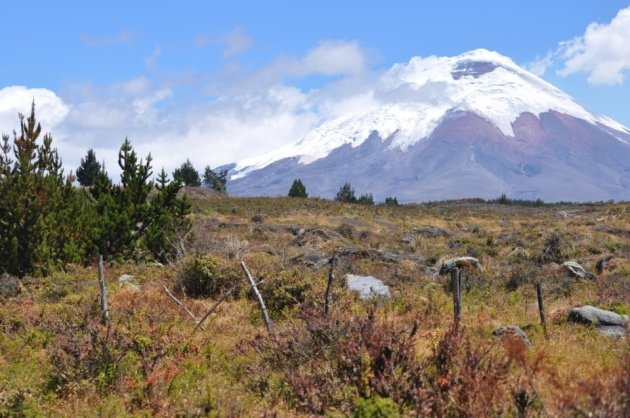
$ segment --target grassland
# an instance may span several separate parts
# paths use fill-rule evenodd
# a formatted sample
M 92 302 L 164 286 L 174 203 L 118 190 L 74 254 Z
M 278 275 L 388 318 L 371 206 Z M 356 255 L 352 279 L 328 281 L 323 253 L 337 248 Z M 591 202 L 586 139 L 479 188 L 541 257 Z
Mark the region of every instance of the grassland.
M 466 201 L 395 207 L 346 204 L 314 199 L 218 197 L 192 190 L 193 232 L 181 240 L 181 257 L 168 265 L 158 265 L 139 256 L 137 261 L 107 261 L 105 271 L 108 286 L 111 321 L 107 326 L 101 320 L 96 266 L 70 266 L 47 277 L 21 279 L 16 291 L 4 291 L 0 308 L 0 416 L 365 416 L 622 416 L 630 412 L 630 361 L 628 339 L 606 337 L 590 327 L 567 322 L 567 312 L 574 306 L 588 304 L 626 314 L 630 312 L 630 203 L 527 207 Z M 465 255 L 478 258 L 485 270 L 464 272 L 462 323 L 454 330 L 449 278 L 433 274 L 444 259 Z M 577 261 L 593 274 L 597 260 L 611 254 L 609 265 L 591 281 L 568 276 L 557 264 L 540 258 L 554 233 L 561 259 Z M 392 298 L 363 300 L 343 286 L 344 273 L 373 275 L 390 286 Z M 273 336 L 269 336 L 238 260 L 243 260 L 260 284 L 273 321 Z M 346 256 L 337 259 L 329 315 L 324 314 L 323 302 L 329 273 L 328 257 L 344 248 Z M 164 285 L 199 319 L 229 290 L 235 289 L 200 328 L 167 294 Z M 529 349 L 514 339 L 498 340 L 492 333 L 497 327 L 519 325 L 531 341 Z M 550 335 L 547 341 L 540 325 L 533 282 L 542 280 Z M 196 297 L 186 292 L 185 280 L 204 280 L 211 290 Z M 133 275 L 132 285 L 118 283 L 122 274 Z

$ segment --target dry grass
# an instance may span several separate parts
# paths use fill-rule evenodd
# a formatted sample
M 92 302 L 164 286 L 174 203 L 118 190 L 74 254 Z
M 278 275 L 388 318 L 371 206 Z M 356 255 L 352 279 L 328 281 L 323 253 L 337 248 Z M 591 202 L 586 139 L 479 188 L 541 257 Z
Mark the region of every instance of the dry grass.
M 205 323 L 205 330 L 194 331 L 195 323 L 164 293 L 162 285 L 176 291 L 178 265 L 116 264 L 106 266 L 112 318 L 111 327 L 101 325 L 98 309 L 98 285 L 95 267 L 71 266 L 48 277 L 24 280 L 19 295 L 4 298 L 0 310 L 0 416 L 27 415 L 86 416 L 297 416 L 351 414 L 360 398 L 392 398 L 402 415 L 469 416 L 573 416 L 625 416 L 628 411 L 628 340 L 605 337 L 593 329 L 566 322 L 567 312 L 574 306 L 588 303 L 623 313 L 630 313 L 630 204 L 547 206 L 534 208 L 485 204 L 473 201 L 397 207 L 351 205 L 316 199 L 219 197 L 196 192 L 188 195 L 194 206 L 194 243 L 187 249 L 189 257 L 208 254 L 237 269 L 240 256 L 257 279 L 264 279 L 261 290 L 274 310 L 276 336 L 267 336 L 255 301 L 244 288 L 219 306 Z M 446 278 L 435 277 L 428 269 L 447 257 L 476 256 L 485 268 L 483 273 L 468 273 L 464 279 L 462 322 L 460 332 L 452 334 L 452 301 Z M 601 256 L 612 255 L 609 266 L 593 281 L 568 278 L 552 264 L 541 265 L 539 259 L 551 234 L 561 236 L 563 258 L 576 260 L 592 273 Z M 392 298 L 383 302 L 361 301 L 341 284 L 343 273 L 371 274 L 389 284 Z M 351 247 L 362 251 L 338 260 L 330 316 L 323 316 L 323 299 L 328 273 L 327 259 L 335 250 Z M 512 342 L 497 342 L 491 331 L 506 324 L 523 327 L 533 345 L 529 351 Z M 550 338 L 546 341 L 539 320 L 534 289 L 530 280 L 542 279 Z M 180 292 L 176 294 L 198 319 L 217 301 L 217 297 L 193 299 Z M 428 225 L 447 230 L 452 236 L 417 235 L 413 241 L 402 242 L 408 231 Z M 133 274 L 139 291 L 117 285 L 120 274 Z M 399 256 L 397 261 L 373 258 L 378 251 Z

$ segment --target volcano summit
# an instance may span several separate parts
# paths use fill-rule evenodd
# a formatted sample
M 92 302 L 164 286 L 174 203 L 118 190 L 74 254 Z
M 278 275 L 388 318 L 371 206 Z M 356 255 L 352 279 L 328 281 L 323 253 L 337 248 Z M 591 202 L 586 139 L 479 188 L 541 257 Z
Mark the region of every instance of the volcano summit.
M 630 200 L 630 130 L 609 118 L 591 113 L 565 93 L 498 53 L 480 49 L 452 57 L 415 57 L 405 64 L 397 64 L 381 75 L 367 94 L 371 97 L 372 106 L 323 123 L 296 142 L 259 157 L 241 161 L 231 166 L 228 188 L 235 195 L 286 195 L 294 178 L 300 178 L 311 196 L 333 197 L 343 182 L 350 182 L 358 193 L 372 192 L 376 200 L 395 195 L 401 203 L 474 197 L 493 198 L 505 193 L 509 198 L 577 201 Z

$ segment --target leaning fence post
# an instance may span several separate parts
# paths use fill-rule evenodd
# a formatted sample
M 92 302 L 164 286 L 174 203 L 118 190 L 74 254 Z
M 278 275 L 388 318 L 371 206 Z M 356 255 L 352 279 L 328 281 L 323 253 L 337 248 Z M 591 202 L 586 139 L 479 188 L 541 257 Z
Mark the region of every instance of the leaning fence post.
M 180 301 L 173 295 L 165 285 L 163 285 L 163 288 L 169 297 L 183 309 L 193 320 L 199 326 L 203 329 L 205 330 L 205 327 L 198 321 L 193 313 Z
M 452 268 L 450 271 L 452 284 L 453 294 L 454 316 L 455 324 L 458 325 L 461 319 L 461 273 L 459 268 Z
M 329 304 L 330 294 L 332 286 L 334 279 L 334 267 L 336 259 L 336 255 L 334 253 L 329 262 L 330 265 L 329 270 L 327 285 L 325 293 L 324 302 L 324 310 L 326 316 L 329 312 Z
M 535 286 L 537 295 L 538 306 L 540 318 L 543 329 L 544 335 L 546 340 L 549 340 L 549 337 L 546 324 L 546 320 L 544 310 L 541 282 L 537 281 Z
M 99 254 L 98 265 L 98 274 L 100 289 L 100 300 L 102 319 L 102 324 L 108 324 L 109 322 L 108 297 L 108 293 L 105 280 L 103 262 L 103 256 Z
M 254 280 L 246 266 L 243 260 L 241 260 L 241 265 L 255 294 L 257 298 L 263 317 L 266 326 L 269 334 L 272 335 L 273 333 L 271 320 L 270 319 L 263 299 L 258 289 Z

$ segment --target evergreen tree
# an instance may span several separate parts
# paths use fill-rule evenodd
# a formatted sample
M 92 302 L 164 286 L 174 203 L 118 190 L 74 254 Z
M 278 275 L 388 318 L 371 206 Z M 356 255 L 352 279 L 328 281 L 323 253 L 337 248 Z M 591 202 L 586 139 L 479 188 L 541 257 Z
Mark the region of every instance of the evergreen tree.
M 227 177 L 227 170 L 222 170 L 217 173 L 208 165 L 205 168 L 203 178 L 203 183 L 205 186 L 221 193 L 227 193 L 226 187 Z
M 104 255 L 130 256 L 136 248 L 146 227 L 149 214 L 148 196 L 153 187 L 153 183 L 149 179 L 152 173 L 151 168 L 152 157 L 148 155 L 145 162 L 141 159 L 139 160 L 127 137 L 119 150 L 118 162 L 121 172 L 121 179 L 120 184 L 113 184 L 105 173 L 99 176 L 91 192 L 97 202 L 96 206 L 100 222 L 100 233 L 97 238 L 97 243 L 100 253 Z
M 35 117 L 35 104 L 33 103 L 30 116 L 26 118 L 20 113 L 20 134 L 14 133 L 13 146 L 11 147 L 8 136 L 3 134 L 0 159 L 0 240 L 0 270 L 20 276 L 33 273 L 45 274 L 57 264 L 82 261 L 95 250 L 90 241 L 94 235 L 95 219 L 93 209 L 84 193 L 73 188 L 72 183 L 75 179 L 72 175 L 64 176 L 61 161 L 52 145 L 51 134 L 44 134 L 40 145 L 38 141 L 42 131 Z M 9 156 L 12 148 L 14 159 Z
M 150 201 L 152 222 L 146 230 L 145 241 L 148 250 L 161 262 L 168 262 L 185 251 L 183 247 L 187 240 L 187 234 L 191 227 L 191 222 L 186 216 L 190 211 L 190 206 L 185 195 L 182 200 L 176 196 L 182 186 L 178 180 L 169 181 L 166 173 L 163 168 L 158 175 L 156 188 L 159 193 Z
M 81 159 L 81 163 L 79 167 L 76 172 L 76 176 L 79 183 L 83 186 L 92 186 L 96 180 L 98 174 L 102 168 L 100 163 L 96 159 L 95 153 L 92 149 L 88 149 L 85 159 Z
M 386 206 L 399 206 L 399 204 L 396 197 L 387 197 L 386 199 L 385 197 L 385 202 L 384 202 Z
M 300 178 L 294 180 L 292 185 L 288 193 L 289 198 L 290 197 L 294 197 L 307 198 L 308 194 L 304 185 L 301 180 Z
M 346 203 L 356 203 L 357 201 L 354 190 L 347 181 L 343 186 L 341 186 L 334 200 L 339 202 Z
M 145 160 L 139 160 L 128 139 L 125 140 L 120 149 L 118 162 L 121 169 L 121 183 L 115 186 L 104 172 L 98 176 L 94 186 L 90 191 L 97 203 L 96 207 L 99 215 L 100 225 L 97 244 L 100 251 L 103 255 L 129 257 L 139 250 L 148 250 L 153 257 L 161 261 L 169 261 L 176 251 L 174 245 L 180 245 L 176 238 L 186 236 L 191 227 L 190 222 L 186 217 L 190 210 L 190 206 L 186 199 L 181 199 L 176 196 L 182 186 L 179 180 L 169 181 L 164 170 L 159 173 L 156 186 L 157 192 L 150 200 L 149 195 L 155 185 L 149 179 L 152 174 L 151 159 L 150 153 Z
M 370 205 L 374 205 L 374 202 L 372 193 L 368 193 L 360 196 L 356 202 L 359 204 Z
M 191 161 L 188 158 L 182 165 L 173 172 L 173 178 L 179 181 L 185 186 L 192 186 L 196 187 L 201 186 L 201 182 L 200 177 L 198 171 L 194 167 Z

